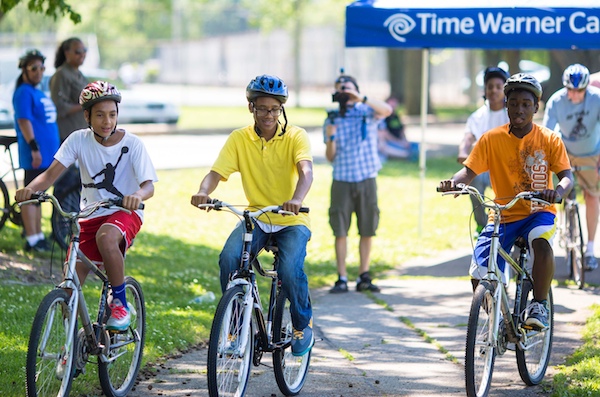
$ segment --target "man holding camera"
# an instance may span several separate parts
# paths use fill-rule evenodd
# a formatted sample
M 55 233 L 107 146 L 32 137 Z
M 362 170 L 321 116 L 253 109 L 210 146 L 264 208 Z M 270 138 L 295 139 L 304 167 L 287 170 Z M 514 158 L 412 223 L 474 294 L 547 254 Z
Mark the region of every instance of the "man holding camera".
M 359 274 L 356 287 L 357 291 L 366 291 L 379 292 L 379 288 L 373 284 L 369 272 L 371 246 L 379 221 L 379 210 L 377 202 L 377 193 L 376 178 L 381 166 L 377 145 L 377 123 L 391 114 L 393 110 L 386 102 L 368 97 L 360 93 L 356 78 L 342 74 L 336 80 L 333 101 L 339 103 L 339 111 L 329 112 L 324 127 L 327 159 L 333 164 L 333 181 L 331 189 L 331 203 L 329 211 L 330 224 L 335 236 L 335 246 L 338 280 L 330 291 L 332 293 L 348 292 L 348 278 L 346 268 L 347 236 L 351 221 L 352 213 L 356 214 L 358 230 L 360 236 L 359 249 L 360 259 Z

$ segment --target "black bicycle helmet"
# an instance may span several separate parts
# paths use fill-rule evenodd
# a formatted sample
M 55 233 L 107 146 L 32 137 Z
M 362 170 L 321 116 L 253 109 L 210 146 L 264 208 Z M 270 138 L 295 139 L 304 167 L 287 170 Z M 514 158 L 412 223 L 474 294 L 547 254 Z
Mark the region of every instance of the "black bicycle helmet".
M 539 82 L 532 75 L 524 73 L 517 73 L 506 80 L 504 87 L 504 92 L 507 99 L 510 92 L 514 90 L 525 90 L 531 92 L 539 101 L 542 95 L 542 88 Z
M 90 109 L 96 103 L 106 100 L 113 100 L 120 104 L 121 98 L 121 94 L 115 86 L 105 81 L 97 81 L 90 83 L 82 90 L 79 98 L 79 102 L 83 109 L 86 110 Z
M 46 58 L 45 57 L 39 50 L 35 49 L 32 49 L 27 51 L 24 55 L 19 58 L 18 69 L 22 69 L 27 66 L 28 63 L 32 60 L 37 59 L 41 60 L 42 63 L 44 63 Z
M 274 97 L 283 104 L 285 104 L 288 98 L 288 90 L 286 84 L 281 79 L 276 76 L 268 75 L 261 75 L 252 80 L 248 85 L 246 89 L 246 97 L 249 102 L 253 102 L 256 98 L 264 96 Z
M 492 78 L 499 78 L 503 80 L 505 83 L 508 78 L 509 78 L 509 74 L 503 69 L 499 67 L 487 67 L 484 72 L 484 84 L 487 84 L 488 80 Z

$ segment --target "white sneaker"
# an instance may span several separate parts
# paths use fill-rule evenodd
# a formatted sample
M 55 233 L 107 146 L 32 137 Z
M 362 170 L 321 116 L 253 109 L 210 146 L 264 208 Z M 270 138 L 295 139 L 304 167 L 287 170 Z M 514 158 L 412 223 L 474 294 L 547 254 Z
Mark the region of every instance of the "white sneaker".
M 109 330 L 120 331 L 126 331 L 130 324 L 131 316 L 129 308 L 124 307 L 119 299 L 115 299 L 108 305 L 111 311 L 111 315 L 106 324 L 106 328 Z

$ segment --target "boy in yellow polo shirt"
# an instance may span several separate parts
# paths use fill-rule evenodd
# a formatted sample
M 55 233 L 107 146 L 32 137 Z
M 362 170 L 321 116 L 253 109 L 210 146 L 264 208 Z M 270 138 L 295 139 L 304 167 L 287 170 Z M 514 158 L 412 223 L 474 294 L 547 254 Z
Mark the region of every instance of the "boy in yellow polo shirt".
M 308 282 L 304 269 L 307 243 L 311 235 L 309 215 L 299 211 L 313 181 L 312 158 L 309 139 L 305 130 L 288 124 L 284 108 L 289 94 L 285 83 L 276 76 L 262 75 L 252 80 L 246 90 L 249 111 L 253 114 L 255 124 L 233 131 L 226 142 L 212 168 L 202 181 L 198 192 L 190 198 L 193 206 L 206 203 L 210 200 L 209 196 L 216 188 L 220 181 L 226 181 L 233 172 L 240 172 L 244 191 L 250 207 L 261 207 L 281 204 L 284 210 L 294 212 L 296 216 L 283 216 L 275 214 L 263 215 L 265 219 L 257 221 L 252 243 L 252 254 L 259 252 L 270 239 L 276 242 L 280 252 L 278 272 L 284 292 L 289 299 L 294 335 L 292 342 L 292 353 L 299 357 L 309 352 L 314 343 L 312 328 L 312 307 L 309 299 Z M 221 287 L 225 291 L 231 272 L 239 268 L 244 228 L 241 224 L 230 234 L 219 259 Z M 278 121 L 281 114 L 285 120 L 283 125 Z

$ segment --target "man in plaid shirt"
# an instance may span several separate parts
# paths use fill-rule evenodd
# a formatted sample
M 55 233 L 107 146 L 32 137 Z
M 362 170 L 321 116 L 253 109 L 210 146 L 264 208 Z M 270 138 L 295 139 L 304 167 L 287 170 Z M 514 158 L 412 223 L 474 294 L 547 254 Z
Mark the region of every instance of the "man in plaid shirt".
M 371 246 L 379 221 L 379 210 L 377 202 L 377 193 L 376 178 L 381 165 L 377 147 L 377 123 L 391 114 L 393 110 L 385 101 L 370 98 L 360 93 L 356 78 L 342 74 L 335 82 L 336 91 L 332 99 L 340 104 L 339 111 L 330 112 L 324 127 L 327 160 L 333 163 L 333 181 L 331 189 L 331 203 L 329 211 L 330 224 L 334 233 L 337 268 L 339 277 L 330 293 L 348 292 L 346 266 L 347 236 L 351 221 L 352 213 L 356 214 L 358 230 L 360 237 L 359 249 L 360 253 L 359 275 L 356 287 L 357 291 L 366 291 L 379 292 L 379 288 L 373 284 L 369 272 Z

